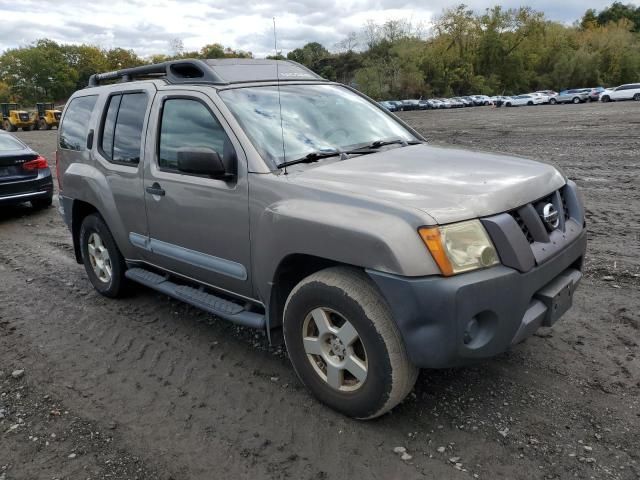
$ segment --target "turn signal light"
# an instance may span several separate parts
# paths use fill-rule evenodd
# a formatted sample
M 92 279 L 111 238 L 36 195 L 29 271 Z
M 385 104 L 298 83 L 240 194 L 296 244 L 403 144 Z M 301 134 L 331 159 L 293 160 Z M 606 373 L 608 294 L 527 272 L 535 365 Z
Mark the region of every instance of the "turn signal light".
M 441 271 L 443 276 L 450 276 L 454 273 L 453 268 L 443 245 L 441 232 L 438 227 L 424 227 L 419 229 L 419 233 L 424 242 Z

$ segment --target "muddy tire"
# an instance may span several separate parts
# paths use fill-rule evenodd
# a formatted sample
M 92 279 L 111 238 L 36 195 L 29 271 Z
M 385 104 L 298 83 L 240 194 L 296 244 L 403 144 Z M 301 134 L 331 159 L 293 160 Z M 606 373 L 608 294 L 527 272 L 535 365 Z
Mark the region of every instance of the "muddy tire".
M 98 292 L 107 297 L 114 298 L 122 296 L 128 284 L 124 275 L 126 268 L 124 259 L 115 242 L 107 226 L 99 214 L 91 214 L 84 218 L 80 230 L 79 238 L 82 258 L 87 274 L 93 286 Z
M 345 267 L 333 267 L 313 274 L 303 280 L 292 290 L 285 304 L 283 325 L 285 341 L 292 364 L 301 381 L 322 402 L 345 415 L 360 419 L 369 419 L 382 415 L 402 401 L 414 386 L 419 370 L 410 363 L 401 337 L 388 306 L 375 285 L 363 271 Z

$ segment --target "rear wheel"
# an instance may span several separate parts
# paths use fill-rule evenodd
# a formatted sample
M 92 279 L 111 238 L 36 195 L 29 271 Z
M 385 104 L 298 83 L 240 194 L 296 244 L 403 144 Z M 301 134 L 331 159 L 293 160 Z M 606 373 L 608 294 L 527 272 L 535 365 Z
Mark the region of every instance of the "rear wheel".
M 610 97 L 607 95 L 603 96 L 602 95 L 601 101 L 606 103 L 611 101 Z
M 551 98 L 549 101 L 550 104 L 553 105 L 557 104 L 557 100 L 555 98 Z
M 534 102 L 532 101 L 528 101 L 527 105 L 530 106 L 534 105 Z
M 633 97 L 633 100 L 636 101 L 640 101 L 640 93 L 636 93 Z
M 363 419 L 373 418 L 382 415 L 403 400 L 413 387 L 419 370 L 410 363 L 403 343 L 388 306 L 375 286 L 365 273 L 358 270 L 344 267 L 334 267 L 312 274 L 297 285 L 288 297 L 284 311 L 284 336 L 290 359 L 296 372 L 303 383 L 318 399 L 332 408 L 348 416 Z
M 579 97 L 575 97 L 572 99 L 572 103 L 575 104 L 579 104 L 581 101 Z
M 99 214 L 90 214 L 83 220 L 80 231 L 80 242 L 82 258 L 87 274 L 95 289 L 104 296 L 115 298 L 121 296 L 126 286 L 126 279 L 124 275 L 126 268 L 124 260 L 107 226 Z

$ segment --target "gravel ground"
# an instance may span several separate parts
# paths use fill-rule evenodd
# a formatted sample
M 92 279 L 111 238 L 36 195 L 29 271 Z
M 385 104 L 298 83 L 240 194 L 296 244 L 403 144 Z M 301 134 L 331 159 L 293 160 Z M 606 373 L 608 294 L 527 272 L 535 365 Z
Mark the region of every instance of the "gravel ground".
M 69 235 L 54 208 L 34 213 L 27 207 L 3 208 L 0 216 L 0 479 L 209 479 L 213 478 L 370 479 L 516 479 L 637 479 L 640 475 L 640 362 L 638 358 L 640 287 L 640 103 L 505 109 L 477 108 L 458 111 L 408 112 L 401 116 L 436 143 L 521 154 L 557 164 L 580 185 L 586 198 L 590 241 L 585 280 L 576 294 L 574 308 L 552 329 L 545 329 L 504 355 L 470 368 L 422 372 L 412 395 L 390 414 L 371 422 L 351 421 L 323 407 L 304 391 L 280 348 L 268 348 L 263 336 L 225 323 L 181 303 L 142 288 L 126 300 L 108 300 L 95 293 L 73 256 Z M 55 132 L 18 133 L 34 149 L 54 159 Z

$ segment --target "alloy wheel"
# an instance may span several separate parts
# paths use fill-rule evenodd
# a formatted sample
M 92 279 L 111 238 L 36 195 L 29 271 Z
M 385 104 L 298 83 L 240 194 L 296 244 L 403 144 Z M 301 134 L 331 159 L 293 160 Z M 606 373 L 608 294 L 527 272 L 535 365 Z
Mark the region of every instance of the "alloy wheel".
M 309 361 L 320 378 L 326 382 L 333 389 L 344 392 L 352 392 L 361 388 L 367 378 L 368 370 L 368 362 L 365 349 L 358 333 L 352 324 L 336 311 L 322 307 L 312 309 L 305 319 L 302 330 L 303 345 Z
M 96 231 L 90 234 L 88 241 L 87 247 L 90 263 L 97 278 L 104 283 L 110 283 L 112 278 L 112 265 L 110 255 L 100 236 Z

